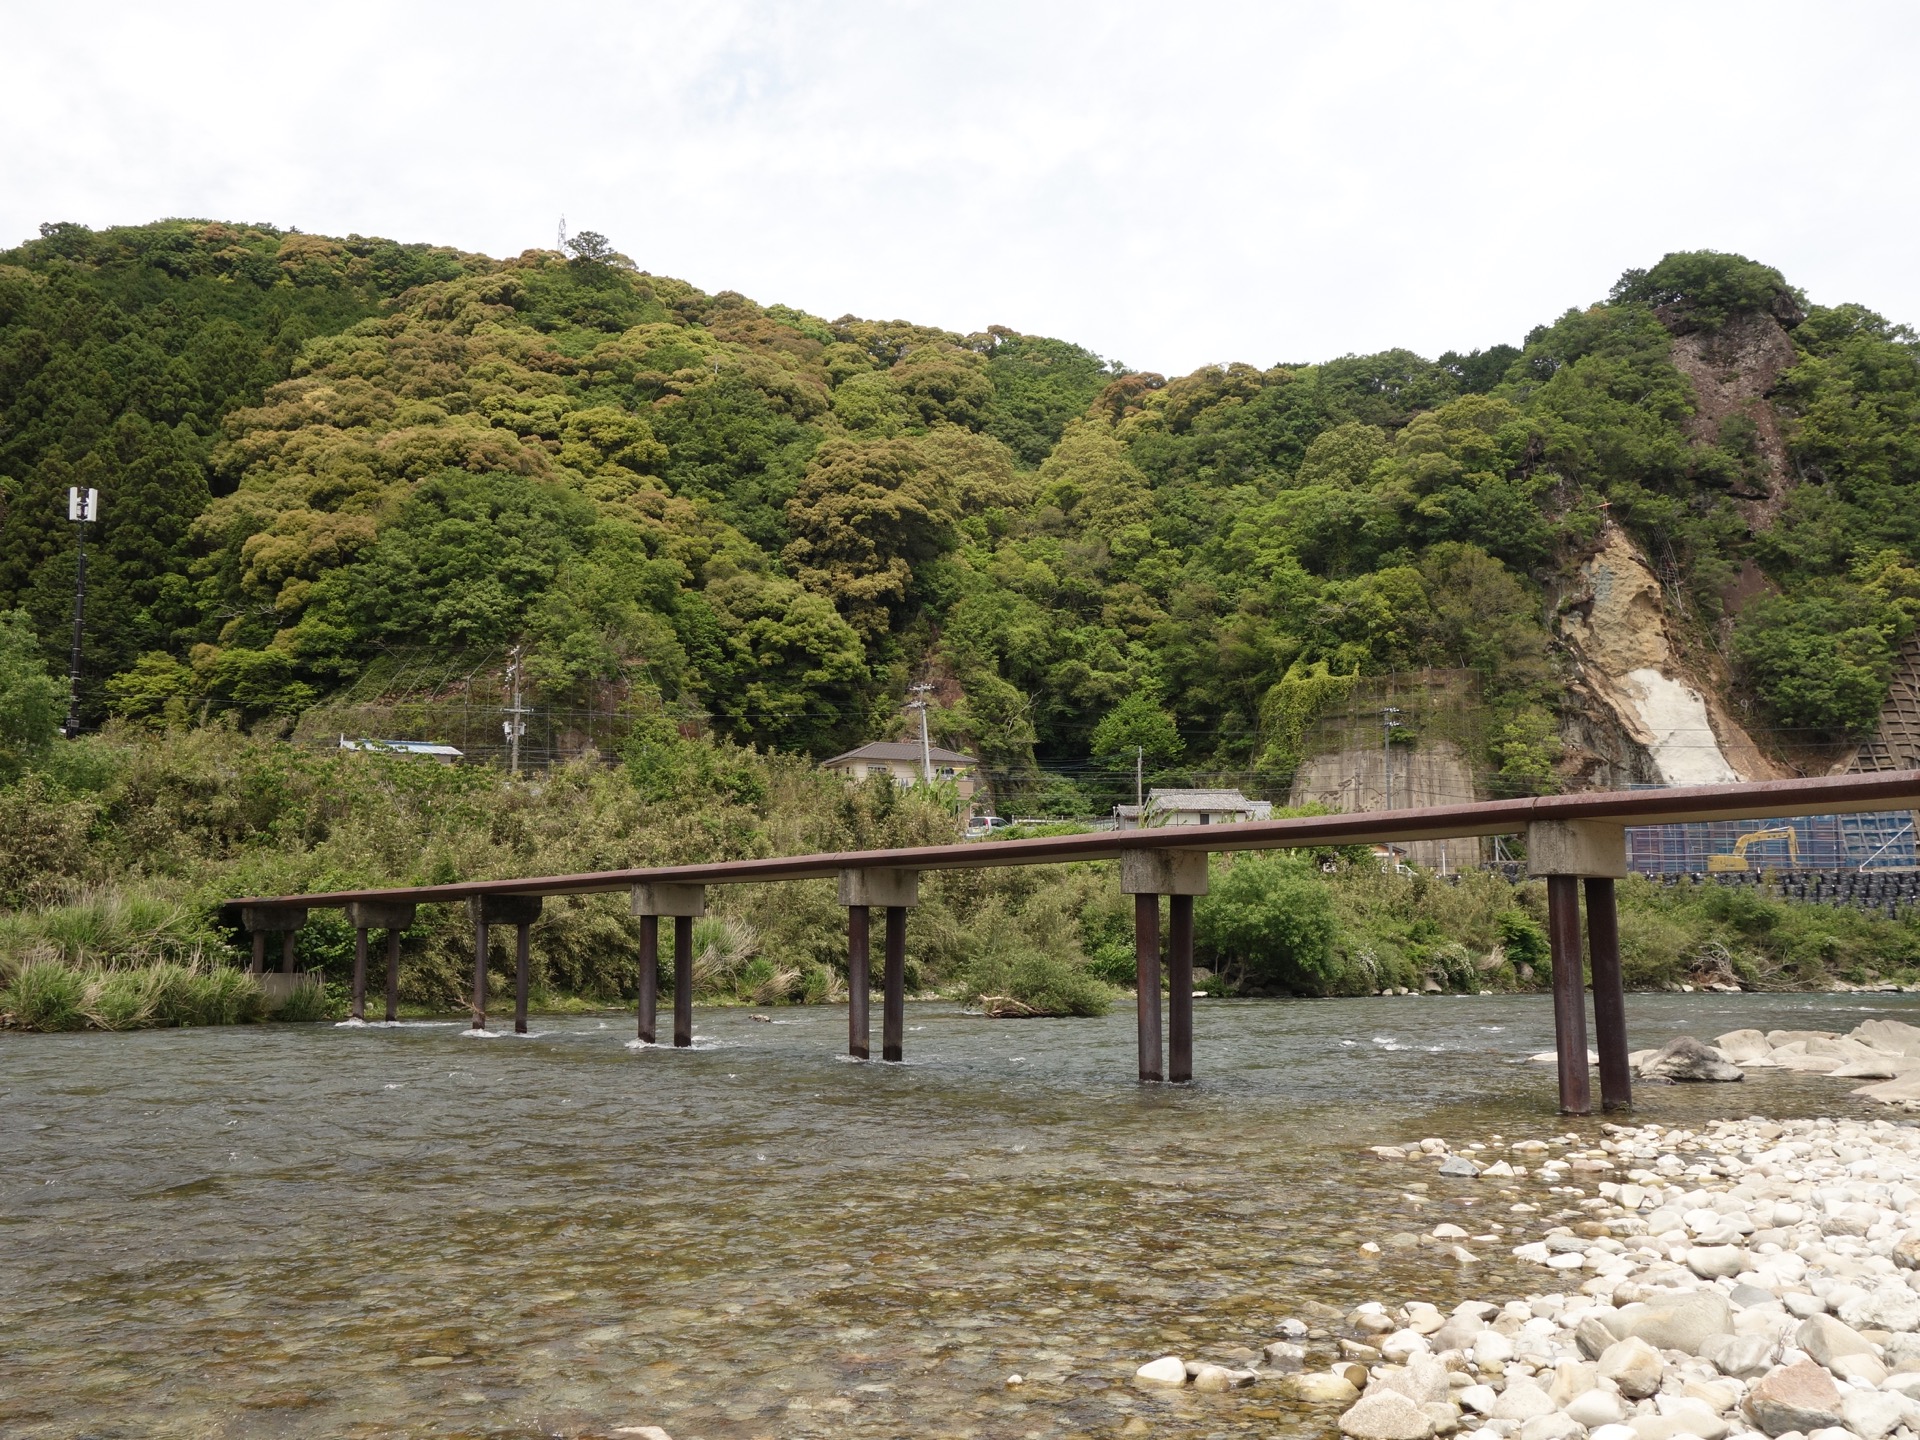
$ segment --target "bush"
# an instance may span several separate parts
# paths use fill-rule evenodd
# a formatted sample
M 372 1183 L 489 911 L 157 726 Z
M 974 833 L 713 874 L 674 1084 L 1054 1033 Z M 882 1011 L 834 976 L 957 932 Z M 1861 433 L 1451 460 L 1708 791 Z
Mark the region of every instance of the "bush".
M 1008 1012 L 1047 1017 L 1094 1016 L 1106 1013 L 1111 997 L 1107 985 L 1068 959 L 1025 945 L 983 954 L 967 969 L 966 998 L 970 1003 L 1015 1002 Z
M 265 1011 L 265 996 L 252 977 L 233 967 L 198 968 L 168 963 L 129 968 L 82 967 L 44 959 L 21 967 L 8 987 L 0 992 L 0 1008 L 18 1028 L 48 1032 L 88 1029 L 108 1031 L 244 1023 L 261 1019 Z M 283 1006 L 282 1018 L 316 1018 L 301 1011 L 289 1016 Z
M 56 961 L 42 961 L 21 967 L 5 990 L 0 990 L 0 1013 L 5 1013 L 13 1024 L 25 1029 L 50 1032 L 84 1029 L 88 1019 L 81 1009 L 86 985 L 80 973 Z
M 964 996 L 969 1003 L 1011 1002 L 1006 1012 L 1038 1016 L 1092 1016 L 1106 1013 L 1111 997 L 1110 988 L 1088 970 L 1071 927 L 1048 907 L 1024 913 L 1014 911 L 1000 900 L 990 901 L 975 931 L 964 974 Z
M 1196 941 L 1208 951 L 1227 961 L 1238 961 L 1242 981 L 1258 986 L 1279 985 L 1297 992 L 1323 994 L 1339 977 L 1333 947 L 1337 929 L 1328 889 L 1305 857 L 1289 853 L 1241 854 L 1214 867 L 1208 894 L 1196 904 Z

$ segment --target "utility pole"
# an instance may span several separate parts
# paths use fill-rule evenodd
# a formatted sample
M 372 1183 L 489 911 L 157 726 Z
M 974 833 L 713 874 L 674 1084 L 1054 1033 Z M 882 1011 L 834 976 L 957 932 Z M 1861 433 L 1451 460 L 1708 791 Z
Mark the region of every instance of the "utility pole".
M 920 727 L 923 757 L 923 782 L 930 784 L 933 777 L 930 754 L 930 744 L 928 724 L 928 713 L 929 703 L 925 696 L 934 688 L 930 683 L 922 682 L 909 687 L 919 698 L 908 703 L 907 709 L 918 709 L 920 718 Z
M 1400 713 L 1399 707 L 1387 706 L 1381 712 L 1383 728 L 1383 754 L 1385 797 L 1384 810 L 1393 809 L 1393 795 L 1391 753 L 1392 732 L 1402 725 L 1395 717 Z
M 74 523 L 76 540 L 76 581 L 70 668 L 70 705 L 64 728 L 65 737 L 70 740 L 77 738 L 80 727 L 79 712 L 86 563 L 85 536 L 87 524 L 99 519 L 98 489 L 69 487 L 69 520 Z
M 1136 808 L 1143 806 L 1143 746 L 1136 745 Z
M 508 674 L 511 684 L 511 705 L 507 712 L 508 718 L 502 725 L 509 745 L 510 774 L 516 778 L 519 773 L 519 758 L 520 740 L 525 728 L 523 717 L 528 712 L 522 705 L 521 646 L 517 645 L 511 649 Z

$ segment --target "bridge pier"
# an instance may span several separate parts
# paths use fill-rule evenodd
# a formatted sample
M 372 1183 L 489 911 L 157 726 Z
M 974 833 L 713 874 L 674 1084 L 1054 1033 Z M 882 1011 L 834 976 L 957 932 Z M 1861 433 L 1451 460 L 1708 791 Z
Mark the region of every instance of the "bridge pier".
M 1528 873 L 1547 880 L 1549 945 L 1551 950 L 1560 1111 L 1581 1116 L 1592 1112 L 1581 946 L 1580 891 L 1584 879 L 1589 909 L 1589 940 L 1592 952 L 1596 1041 L 1600 1059 L 1603 1107 L 1610 1110 L 1631 1105 L 1631 1090 L 1613 882 L 1627 873 L 1623 827 L 1599 821 L 1539 821 L 1527 826 Z
M 645 883 L 634 886 L 631 892 L 632 912 L 641 919 L 638 997 L 638 1039 L 649 1044 L 656 1042 L 659 918 L 665 915 L 674 919 L 674 1047 L 687 1049 L 692 1045 L 693 919 L 705 917 L 705 886 L 695 884 Z
M 397 1004 L 399 944 L 400 933 L 414 923 L 416 906 L 404 902 L 350 901 L 344 908 L 346 917 L 355 930 L 355 953 L 350 1016 L 356 1020 L 364 1020 L 368 956 L 368 929 L 383 928 L 387 931 L 387 974 L 386 1019 L 390 1022 L 396 1018 Z
M 469 912 L 475 928 L 473 991 L 471 1005 L 473 1030 L 484 1030 L 486 1022 L 489 927 L 495 924 L 514 924 L 517 928 L 516 967 L 516 1033 L 525 1033 L 528 978 L 529 931 L 531 923 L 539 917 L 543 903 L 540 896 L 512 895 L 484 895 L 469 899 Z
M 908 910 L 918 903 L 919 872 L 915 869 L 843 869 L 839 875 L 839 902 L 849 911 L 849 1055 L 869 1059 L 870 906 L 886 909 L 883 978 L 883 1061 L 900 1062 L 904 1053 L 904 962 Z
M 1159 898 L 1169 896 L 1166 1079 L 1172 1083 L 1192 1080 L 1193 905 L 1195 897 L 1207 893 L 1207 853 L 1203 851 L 1129 850 L 1121 858 L 1121 893 L 1135 895 L 1138 1075 L 1143 1082 L 1162 1079 Z
M 282 974 L 293 974 L 295 966 L 295 942 L 297 930 L 308 921 L 307 907 L 294 905 L 255 904 L 241 906 L 242 926 L 250 932 L 252 941 L 250 973 L 256 977 L 264 974 L 266 936 L 271 932 L 279 932 L 282 937 Z

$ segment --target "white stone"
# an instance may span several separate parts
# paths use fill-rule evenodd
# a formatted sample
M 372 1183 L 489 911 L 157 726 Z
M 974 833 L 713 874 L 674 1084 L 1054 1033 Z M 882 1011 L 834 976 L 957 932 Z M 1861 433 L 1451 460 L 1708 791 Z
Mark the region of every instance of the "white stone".
M 1627 1405 L 1615 1391 L 1593 1388 L 1574 1398 L 1565 1408 L 1565 1414 L 1591 1430 L 1601 1426 L 1622 1424 L 1628 1416 Z
M 1185 1363 L 1179 1356 L 1167 1355 L 1141 1365 L 1135 1372 L 1135 1381 L 1141 1385 L 1174 1387 L 1185 1386 L 1188 1377 Z

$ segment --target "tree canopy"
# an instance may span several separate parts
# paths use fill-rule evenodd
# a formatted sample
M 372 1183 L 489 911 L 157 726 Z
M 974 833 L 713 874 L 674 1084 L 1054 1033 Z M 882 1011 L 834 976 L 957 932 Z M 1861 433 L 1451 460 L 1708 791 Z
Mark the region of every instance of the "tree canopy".
M 1770 266 L 1713 251 L 1672 254 L 1514 343 L 1426 358 L 1401 349 L 1299 365 L 1221 364 L 1176 377 L 1132 372 L 1061 339 L 810 314 L 648 273 L 596 232 L 504 261 L 390 241 L 186 220 L 98 231 L 61 223 L 0 258 L 0 608 L 24 610 L 47 662 L 61 660 L 74 573 L 64 489 L 91 484 L 104 494 L 91 567 L 85 715 L 293 717 L 408 652 L 480 662 L 518 643 L 536 690 L 569 703 L 645 703 L 765 747 L 826 751 L 873 737 L 914 678 L 936 673 L 960 696 L 937 712 L 944 736 L 1011 772 L 1147 761 L 1245 773 L 1295 753 L 1288 687 L 1431 665 L 1475 672 L 1492 713 L 1483 761 L 1517 792 L 1554 785 L 1549 737 L 1566 692 L 1551 630 L 1551 600 L 1607 513 L 1674 572 L 1703 646 L 1723 647 L 1758 717 L 1791 733 L 1842 737 L 1870 726 L 1915 619 L 1920 546 L 1920 375 L 1914 333 L 1858 306 L 1808 306 Z M 1746 315 L 1787 327 L 1793 358 L 1773 392 L 1792 484 L 1774 521 L 1754 524 L 1735 491 L 1760 442 L 1740 415 L 1701 432 L 1701 395 L 1674 357 L 1675 336 L 1724 329 Z M 1727 615 L 1730 582 L 1756 571 L 1765 597 Z

